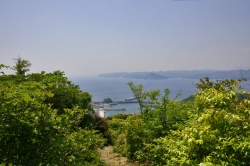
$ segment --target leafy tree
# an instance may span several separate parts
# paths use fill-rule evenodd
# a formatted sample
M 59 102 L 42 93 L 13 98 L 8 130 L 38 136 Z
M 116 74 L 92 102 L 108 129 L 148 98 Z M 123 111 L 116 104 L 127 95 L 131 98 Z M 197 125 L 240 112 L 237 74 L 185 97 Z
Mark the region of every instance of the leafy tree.
M 237 93 L 247 93 L 237 86 L 241 80 L 225 80 L 214 82 L 210 81 L 207 77 L 197 85 L 199 93 L 195 95 L 195 103 L 196 109 L 189 112 L 190 119 L 181 130 L 172 131 L 170 135 L 160 138 L 155 141 L 156 145 L 151 149 L 151 153 L 158 154 L 159 157 L 152 158 L 153 165 L 249 165 L 250 160 L 249 155 L 250 149 L 249 128 L 250 114 L 249 110 L 250 106 L 249 98 L 241 100 L 237 97 Z
M 15 64 L 16 65 L 11 68 L 14 70 L 15 70 L 17 75 L 26 75 L 24 74 L 30 70 L 31 69 L 29 69 L 31 65 L 31 64 L 28 60 L 24 60 L 20 57 L 18 56 L 15 60 L 14 58 Z
M 102 101 L 105 103 L 112 103 L 113 102 L 111 98 L 106 98 Z
M 185 109 L 189 110 L 190 105 L 170 100 L 169 97 L 170 92 L 167 88 L 163 97 L 159 100 L 159 90 L 147 91 L 143 91 L 143 86 L 141 85 L 135 86 L 132 81 L 129 84 L 131 88 L 133 94 L 139 98 L 138 102 L 141 107 L 141 114 L 137 115 L 131 115 L 127 116 L 119 115 L 112 116 L 107 118 L 111 129 L 112 135 L 116 140 L 115 143 L 114 150 L 121 153 L 126 156 L 130 160 L 136 160 L 145 164 L 150 164 L 151 159 L 153 159 L 152 155 L 155 156 L 151 151 L 154 144 L 154 140 L 169 134 L 170 130 L 176 130 L 179 128 L 178 124 L 183 124 L 188 118 L 188 113 Z
M 144 112 L 143 111 L 143 104 L 145 101 L 147 97 L 147 94 L 145 90 L 143 93 L 143 85 L 139 84 L 141 85 L 135 86 L 132 81 L 130 82 L 127 83 L 127 84 L 130 88 L 134 96 L 137 100 L 139 104 L 140 113 Z
M 91 95 L 87 92 L 85 92 L 81 91 L 79 86 L 75 85 L 64 76 L 64 72 L 60 71 L 55 71 L 51 73 L 46 73 L 42 71 L 41 73 L 35 73 L 29 74 L 26 76 L 26 80 L 38 82 L 41 82 L 45 88 L 46 87 L 49 90 L 54 94 L 52 97 L 48 97 L 45 101 L 45 103 L 50 104 L 48 103 L 52 104 L 52 109 L 57 109 L 59 114 L 64 112 L 64 109 L 67 108 L 71 109 L 75 106 L 77 106 L 81 108 L 82 109 L 87 109 L 90 111 L 92 110 L 90 102 L 91 102 Z
M 143 114 L 143 113 L 147 114 L 150 109 L 152 108 L 155 101 L 158 100 L 159 94 L 160 91 L 158 90 L 147 91 L 147 88 L 145 91 L 142 84 L 135 86 L 133 82 L 131 81 L 132 82 L 128 82 L 127 84 L 130 88 L 131 91 L 137 100 L 139 104 L 140 113 Z
M 62 72 L 46 73 L 45 72 L 29 74 L 17 82 L 16 80 L 19 79 L 20 73 L 16 75 L 0 75 L 0 132 L 2 133 L 0 136 L 0 162 L 9 165 L 97 165 L 100 161 L 97 148 L 104 145 L 105 140 L 95 130 L 78 128 L 83 116 L 87 114 L 90 107 L 88 102 L 91 100 L 91 96 L 87 93 L 80 91 L 79 87 L 69 82 L 67 78 L 63 76 Z M 67 100 L 63 102 L 59 102 L 64 96 Z
M 201 83 L 197 84 L 198 93 L 194 95 L 194 102 L 179 102 L 168 99 L 169 90 L 166 90 L 164 95 L 161 100 L 156 96 L 150 98 L 150 94 L 146 92 L 142 92 L 143 87 L 138 87 L 131 84 L 138 94 L 145 94 L 144 101 L 148 100 L 148 103 L 142 102 L 142 114 L 138 115 L 131 115 L 126 118 L 120 116 L 109 117 L 108 121 L 112 129 L 112 135 L 116 138 L 115 145 L 115 150 L 126 156 L 131 160 L 135 160 L 148 165 L 249 165 L 250 141 L 249 137 L 250 133 L 249 131 L 250 111 L 249 113 L 250 103 L 249 92 L 245 91 L 238 86 L 240 82 L 245 80 L 224 80 L 213 82 L 208 79 L 210 78 L 200 79 Z

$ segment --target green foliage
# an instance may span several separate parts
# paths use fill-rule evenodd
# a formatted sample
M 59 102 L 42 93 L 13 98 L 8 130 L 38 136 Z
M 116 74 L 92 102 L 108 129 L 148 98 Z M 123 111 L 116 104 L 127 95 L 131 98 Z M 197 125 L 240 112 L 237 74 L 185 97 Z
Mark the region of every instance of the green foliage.
M 108 123 L 106 119 L 101 117 L 97 115 L 85 114 L 81 119 L 79 126 L 80 127 L 84 129 L 91 129 L 95 130 L 102 135 L 103 138 L 107 139 L 107 141 L 105 145 L 113 145 L 113 141 L 112 139 L 111 132 L 110 132 Z
M 193 104 L 194 100 L 194 95 L 190 95 L 190 96 L 182 100 L 181 102 L 192 102 Z
M 113 102 L 111 98 L 105 98 L 103 101 L 103 103 L 112 103 Z
M 25 73 L 29 71 L 29 66 L 30 68 L 31 64 L 28 60 L 24 60 L 20 57 L 18 56 L 15 60 L 14 58 L 15 64 L 16 65 L 11 68 L 14 70 L 15 70 L 17 75 L 25 75 Z
M 91 100 L 91 96 L 89 93 L 81 91 L 79 86 L 74 84 L 65 77 L 63 72 L 59 71 L 55 71 L 52 73 L 47 73 L 43 72 L 39 73 L 34 73 L 27 75 L 27 80 L 31 80 L 33 81 L 40 82 L 43 84 L 44 88 L 46 88 L 54 94 L 52 97 L 46 98 L 45 103 L 49 103 L 52 104 L 52 108 L 58 110 L 58 113 L 63 113 L 65 108 L 67 108 L 71 109 L 75 106 L 78 106 L 83 109 L 87 109 L 91 110 L 91 106 L 90 104 Z
M 130 88 L 134 96 L 137 100 L 139 104 L 140 113 L 146 112 L 147 113 L 149 111 L 150 107 L 144 104 L 147 103 L 151 103 L 153 101 L 157 100 L 157 98 L 159 95 L 159 90 L 149 91 L 144 90 L 143 92 L 144 88 L 142 84 L 140 84 L 136 86 L 135 86 L 133 82 L 131 81 L 132 82 L 128 82 L 127 84 Z
M 125 147 L 126 157 L 128 157 L 131 161 L 131 159 L 135 159 L 135 153 L 142 148 L 143 148 L 143 144 L 146 140 L 145 134 L 146 132 L 144 131 L 142 126 L 143 120 L 140 116 L 130 116 L 125 124 L 126 131 L 125 131 L 126 149 Z
M 110 116 L 105 119 L 109 120 L 118 119 L 126 120 L 128 117 L 129 116 L 131 115 L 125 114 L 115 114 L 117 115 Z
M 165 95 L 159 100 L 159 91 L 157 90 L 145 92 L 142 92 L 143 88 L 143 85 L 134 86 L 131 82 L 132 89 L 136 91 L 134 94 L 144 94 L 143 100 L 139 100 L 141 103 L 142 113 L 138 115 L 118 115 L 112 116 L 107 118 L 109 123 L 110 128 L 113 136 L 115 140 L 115 151 L 121 153 L 125 156 L 130 160 L 136 160 L 140 162 L 150 164 L 152 159 L 153 159 L 151 151 L 154 146 L 154 140 L 158 138 L 162 137 L 168 134 L 172 130 L 176 130 L 180 128 L 180 124 L 184 124 L 188 118 L 188 111 L 193 107 L 188 103 L 182 103 L 175 101 L 170 100 L 168 96 L 169 96 L 170 92 L 167 88 L 165 91 Z M 147 100 L 147 102 L 144 101 Z
M 245 99 L 248 99 L 250 96 L 250 94 L 245 92 L 246 93 L 238 93 L 236 94 L 238 99 L 241 101 Z
M 79 87 L 71 83 L 59 70 L 55 72 L 46 74 L 45 72 L 37 73 L 33 73 L 25 76 L 18 73 L 15 75 L 0 75 L 0 133 L 0 162 L 9 165 L 98 165 L 100 158 L 97 148 L 102 146 L 106 142 L 96 130 L 78 127 L 83 117 L 89 113 L 91 96 L 86 92 L 80 91 Z
M 108 123 L 110 132 L 113 139 L 114 149 L 115 152 L 118 152 L 124 155 L 124 156 L 126 155 L 125 150 L 126 146 L 125 141 L 124 130 L 125 132 L 124 128 L 126 121 L 126 119 L 133 115 L 121 114 L 115 114 L 117 115 L 110 116 L 106 118 Z
M 199 93 L 195 95 L 195 102 L 197 109 L 190 113 L 190 119 L 183 129 L 181 130 L 172 131 L 170 135 L 156 140 L 156 144 L 151 152 L 159 155 L 155 156 L 157 160 L 154 160 L 154 164 L 178 165 L 249 165 L 250 158 L 249 157 L 250 148 L 249 131 L 249 110 L 250 102 L 248 98 L 241 101 L 238 100 L 236 93 L 246 93 L 236 87 L 241 80 L 224 80 L 216 83 L 212 82 L 206 77 L 198 86 Z
M 165 94 L 160 100 L 157 95 L 152 94 L 151 98 L 148 92 L 142 92 L 143 86 L 134 86 L 130 82 L 131 90 L 135 90 L 138 96 L 142 95 L 142 114 L 138 115 L 132 115 L 125 118 L 121 115 L 110 117 L 108 122 L 112 128 L 112 134 L 115 135 L 115 143 L 116 150 L 129 158 L 129 160 L 135 160 L 146 165 L 226 165 L 249 165 L 250 157 L 250 123 L 250 102 L 249 93 L 239 88 L 238 84 L 245 80 L 224 80 L 213 82 L 207 78 L 199 80 L 202 82 L 197 85 L 198 89 L 198 93 L 193 95 L 195 101 L 191 102 L 181 102 L 170 100 L 168 97 L 170 91 L 166 89 Z M 147 99 L 147 103 L 143 102 Z
M 139 104 L 140 109 L 140 113 L 144 112 L 143 111 L 143 102 L 145 102 L 147 95 L 146 97 L 146 92 L 143 92 L 143 85 L 139 84 L 141 85 L 135 86 L 132 81 L 131 82 L 127 82 L 129 83 L 127 84 L 130 88 L 134 96 L 137 100 Z

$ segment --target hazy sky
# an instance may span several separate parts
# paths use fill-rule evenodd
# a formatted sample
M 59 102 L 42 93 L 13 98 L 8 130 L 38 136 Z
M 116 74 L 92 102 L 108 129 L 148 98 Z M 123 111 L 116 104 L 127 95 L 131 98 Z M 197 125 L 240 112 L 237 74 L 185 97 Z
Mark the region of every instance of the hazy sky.
M 12 66 L 14 65 L 13 59 L 19 55 L 24 59 L 30 60 L 32 64 L 31 71 L 33 72 L 61 70 L 65 72 L 67 76 L 94 76 L 103 73 L 126 71 L 126 72 L 139 71 L 157 71 L 178 70 L 211 69 L 229 70 L 239 68 L 250 69 L 250 0 L 244 0 L 127 0 L 23 0 L 0 0 L 0 63 Z

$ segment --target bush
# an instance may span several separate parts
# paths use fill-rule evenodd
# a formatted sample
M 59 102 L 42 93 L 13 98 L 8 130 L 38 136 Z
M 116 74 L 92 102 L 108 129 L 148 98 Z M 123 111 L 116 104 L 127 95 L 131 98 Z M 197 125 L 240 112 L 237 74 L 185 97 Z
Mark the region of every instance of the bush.
M 250 103 L 249 92 L 239 89 L 238 84 L 243 80 L 226 80 L 213 82 L 207 78 L 201 79 L 201 83 L 197 85 L 199 93 L 194 94 L 194 102 L 178 102 L 168 99 L 166 94 L 162 100 L 155 100 L 148 103 L 142 103 L 141 107 L 143 111 L 141 115 L 133 115 L 126 117 L 119 115 L 108 118 L 112 133 L 116 139 L 115 144 L 115 150 L 127 156 L 129 160 L 135 160 L 147 165 L 226 165 L 249 165 L 250 157 L 250 123 L 249 125 L 250 117 Z
M 88 113 L 88 104 L 83 104 L 89 100 L 76 86 L 70 86 L 73 84 L 66 84 L 60 81 L 67 79 L 61 75 L 56 73 L 52 74 L 38 73 L 31 76 L 19 75 L 0 75 L 0 131 L 0 162 L 9 165 L 97 165 L 100 161 L 100 156 L 96 149 L 103 145 L 105 141 L 95 130 L 87 129 L 82 129 L 78 127 L 82 117 Z M 56 103 L 54 102 L 62 100 L 61 96 L 55 94 L 63 94 L 68 95 L 69 102 L 72 101 L 72 105 Z M 60 93 L 69 87 L 67 93 Z M 44 77 L 50 81 L 45 81 Z
M 160 138 L 155 141 L 156 144 L 151 151 L 152 153 L 157 154 L 154 160 L 154 165 L 199 165 L 249 165 L 250 157 L 249 158 L 250 146 L 249 129 L 250 113 L 249 111 L 250 103 L 249 99 L 240 100 L 237 96 L 238 93 L 244 94 L 245 92 L 237 88 L 237 86 L 240 80 L 226 80 L 215 83 L 210 81 L 207 77 L 205 80 L 201 80 L 201 84 L 198 83 L 199 93 L 195 95 L 195 99 L 196 109 L 192 112 L 190 112 L 190 119 L 189 121 L 182 130 L 172 131 L 171 134 L 163 138 Z
M 97 115 L 85 114 L 81 119 L 81 121 L 79 125 L 82 129 L 89 129 L 96 130 L 96 132 L 101 134 L 103 138 L 105 138 L 107 140 L 105 144 L 106 145 L 113 145 L 113 141 L 107 120 L 106 119 L 101 117 Z

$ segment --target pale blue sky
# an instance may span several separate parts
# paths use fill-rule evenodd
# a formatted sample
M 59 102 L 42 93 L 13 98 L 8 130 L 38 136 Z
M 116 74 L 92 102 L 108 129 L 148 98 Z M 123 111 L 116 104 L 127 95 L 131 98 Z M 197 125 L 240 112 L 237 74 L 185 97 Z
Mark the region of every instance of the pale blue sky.
M 31 72 L 62 70 L 69 76 L 95 76 L 102 73 L 116 72 L 184 70 L 203 69 L 212 69 L 227 70 L 239 68 L 250 69 L 250 0 L 175 0 L 70 0 L 0 0 L 0 62 L 10 66 L 14 65 L 12 58 L 16 58 L 19 54 L 24 59 L 30 60 L 32 64 Z

